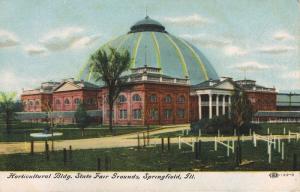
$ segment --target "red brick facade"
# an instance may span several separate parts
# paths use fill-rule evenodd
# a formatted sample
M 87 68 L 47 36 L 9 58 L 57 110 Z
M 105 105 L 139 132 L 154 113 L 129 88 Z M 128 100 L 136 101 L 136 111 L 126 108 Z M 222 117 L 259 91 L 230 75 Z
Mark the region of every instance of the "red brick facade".
M 246 91 L 247 96 L 251 103 L 254 112 L 261 111 L 276 111 L 276 92 L 268 92 L 250 91 Z
M 21 99 L 23 104 L 23 108 L 25 112 L 37 112 L 46 111 L 47 109 L 47 107 L 50 103 L 50 108 L 52 104 L 52 94 L 40 93 L 36 93 L 38 94 L 22 95 L 21 94 Z
M 123 91 L 118 98 L 114 107 L 114 123 L 122 125 L 143 125 L 174 124 L 189 123 L 189 87 L 182 85 L 173 85 L 150 83 L 141 83 L 139 84 L 130 85 L 126 91 Z M 100 97 L 104 98 L 104 104 L 101 108 L 104 113 L 104 123 L 107 124 L 109 115 L 108 106 L 105 98 L 107 95 L 107 91 L 104 89 L 100 96 Z M 119 99 L 120 97 L 125 98 L 125 100 Z

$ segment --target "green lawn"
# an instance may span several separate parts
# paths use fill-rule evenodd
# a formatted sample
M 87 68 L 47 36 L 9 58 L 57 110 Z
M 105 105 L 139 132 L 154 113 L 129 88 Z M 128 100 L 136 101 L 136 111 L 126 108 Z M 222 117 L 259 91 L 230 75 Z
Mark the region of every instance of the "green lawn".
M 109 156 L 112 160 L 112 166 L 111 171 L 194 171 L 236 171 L 241 170 L 246 171 L 269 171 L 292 170 L 292 157 L 295 152 L 298 156 L 298 167 L 300 166 L 299 162 L 300 152 L 300 142 L 296 142 L 286 143 L 286 159 L 282 161 L 279 153 L 273 151 L 272 164 L 268 165 L 268 157 L 266 153 L 267 149 L 265 142 L 258 142 L 258 146 L 254 149 L 252 142 L 242 142 L 242 155 L 243 159 L 251 163 L 235 168 L 234 155 L 226 156 L 226 151 L 225 147 L 218 146 L 218 152 L 213 151 L 213 142 L 206 143 L 202 143 L 201 160 L 195 160 L 195 155 L 191 152 L 191 148 L 186 145 L 182 146 L 182 150 L 179 150 L 177 144 L 171 145 L 171 152 L 161 152 L 160 146 L 143 148 L 139 150 L 136 148 L 119 148 L 109 149 L 87 150 L 77 150 L 72 152 L 72 162 L 67 162 L 64 166 L 63 159 L 63 155 L 62 151 L 50 152 L 50 160 L 46 161 L 44 153 L 37 153 L 32 156 L 29 154 L 0 155 L 0 170 L 5 171 L 9 170 L 20 171 L 40 171 L 44 170 L 79 171 L 96 171 L 97 167 L 97 158 L 101 158 L 101 164 L 104 168 L 104 158 Z
M 95 138 L 100 137 L 111 136 L 112 135 L 109 129 L 105 128 L 89 129 L 90 128 L 85 129 L 84 134 L 84 136 L 81 135 L 81 130 L 77 128 L 71 129 L 65 129 L 57 128 L 53 130 L 55 131 L 53 132 L 60 132 L 64 134 L 61 136 L 54 137 L 54 140 L 63 140 L 74 139 Z M 41 140 L 46 140 L 43 138 L 36 138 L 30 137 L 30 133 L 36 133 L 43 132 L 43 129 L 31 129 L 27 130 L 21 129 L 14 129 L 10 134 L 6 134 L 6 132 L 4 131 L 0 132 L 0 141 L 3 142 L 18 142 L 34 140 L 36 141 Z M 118 127 L 114 129 L 114 135 L 118 135 L 122 134 L 131 133 L 139 131 L 144 130 L 144 129 L 132 127 L 122 128 Z

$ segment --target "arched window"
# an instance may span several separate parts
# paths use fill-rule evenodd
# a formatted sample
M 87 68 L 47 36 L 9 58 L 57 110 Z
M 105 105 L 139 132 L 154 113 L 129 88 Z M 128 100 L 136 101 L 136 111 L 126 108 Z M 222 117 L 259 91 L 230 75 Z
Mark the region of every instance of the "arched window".
M 141 97 L 137 94 L 134 94 L 132 98 L 133 101 L 141 101 Z
M 164 99 L 165 102 L 167 103 L 171 103 L 172 101 L 172 99 L 170 95 L 167 95 Z
M 157 102 L 157 96 L 154 94 L 153 93 L 150 97 L 150 102 Z
M 29 101 L 29 105 L 32 106 L 33 106 L 33 101 Z
M 58 106 L 60 104 L 60 100 L 58 99 L 57 98 L 55 102 Z
M 80 100 L 79 98 L 75 98 L 74 100 L 74 104 L 79 105 L 81 101 Z
M 66 105 L 69 105 L 70 103 L 69 99 L 67 97 L 64 101 L 65 106 Z
M 36 102 L 35 100 L 35 104 L 37 107 L 40 103 L 38 99 Z
M 185 97 L 182 95 L 178 97 L 177 102 L 180 103 L 184 103 L 185 101 Z
M 122 103 L 126 102 L 127 100 L 125 96 L 124 95 L 120 95 L 118 99 L 119 102 Z

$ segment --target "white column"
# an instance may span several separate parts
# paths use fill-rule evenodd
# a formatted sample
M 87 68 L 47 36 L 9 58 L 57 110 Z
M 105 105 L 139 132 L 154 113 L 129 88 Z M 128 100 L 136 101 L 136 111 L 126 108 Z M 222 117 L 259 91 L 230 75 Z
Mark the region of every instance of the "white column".
M 222 115 L 226 114 L 225 113 L 225 95 L 223 95 L 222 102 Z
M 198 108 L 199 112 L 198 110 L 199 114 L 199 120 L 203 119 L 202 118 L 202 100 L 201 95 L 198 95 Z
M 216 116 L 219 116 L 219 95 L 216 95 Z
M 210 92 L 209 97 L 209 119 L 213 118 L 212 117 L 212 95 Z

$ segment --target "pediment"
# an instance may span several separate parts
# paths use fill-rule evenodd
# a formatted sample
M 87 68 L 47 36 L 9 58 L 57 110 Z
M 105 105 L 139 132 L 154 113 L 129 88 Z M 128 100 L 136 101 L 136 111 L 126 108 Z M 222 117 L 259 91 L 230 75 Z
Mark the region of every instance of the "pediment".
M 219 89 L 234 90 L 235 88 L 234 84 L 228 81 L 224 82 L 223 82 L 216 86 L 215 88 Z
M 70 82 L 67 82 L 63 84 L 55 90 L 55 92 L 70 91 L 76 90 L 80 90 L 81 88 L 78 86 Z

